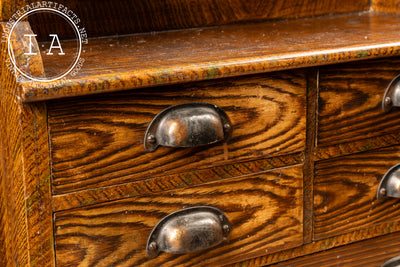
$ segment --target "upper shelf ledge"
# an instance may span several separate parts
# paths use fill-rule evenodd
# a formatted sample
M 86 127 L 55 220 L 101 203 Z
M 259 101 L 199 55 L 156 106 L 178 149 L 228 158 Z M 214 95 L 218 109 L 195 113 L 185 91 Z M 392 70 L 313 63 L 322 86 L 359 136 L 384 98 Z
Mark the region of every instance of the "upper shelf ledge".
M 90 39 L 81 56 L 85 60 L 83 66 L 74 77 L 53 86 L 41 85 L 37 82 L 24 82 L 20 84 L 22 100 L 26 102 L 138 88 L 160 85 L 242 75 L 343 62 L 364 59 L 397 55 L 400 51 L 400 17 L 368 12 L 356 14 L 249 24 L 142 34 L 109 38 Z M 59 66 L 55 64 L 44 69 L 57 72 Z M 61 44 L 68 51 L 68 41 Z

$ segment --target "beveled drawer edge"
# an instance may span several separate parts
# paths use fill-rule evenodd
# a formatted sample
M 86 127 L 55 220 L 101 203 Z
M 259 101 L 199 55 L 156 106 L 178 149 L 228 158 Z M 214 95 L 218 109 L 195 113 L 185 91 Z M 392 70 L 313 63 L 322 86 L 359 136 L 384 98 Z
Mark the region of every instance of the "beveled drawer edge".
M 231 265 L 232 266 L 240 267 L 247 266 L 263 266 L 273 264 L 280 262 L 315 253 L 320 252 L 337 247 L 354 243 L 355 242 L 361 241 L 400 231 L 400 221 L 397 222 L 385 223 L 368 228 L 366 228 L 351 232 L 345 234 L 324 239 L 305 244 L 301 246 L 291 249 L 274 253 L 264 256 L 244 261 Z
M 137 196 L 146 195 L 153 193 L 202 184 L 219 180 L 243 176 L 251 175 L 268 171 L 279 168 L 292 166 L 302 164 L 304 160 L 304 153 L 298 152 L 292 154 L 244 162 L 227 164 L 211 168 L 197 170 L 170 175 L 155 177 L 137 181 L 85 190 L 65 194 L 53 195 L 52 199 L 54 212 L 92 205 L 105 202 Z
M 379 136 L 355 141 L 327 146 L 317 147 L 315 150 L 314 160 L 317 161 L 344 156 L 352 154 L 360 153 L 383 148 L 391 146 L 400 144 L 400 133 L 392 133 Z
M 356 266 L 380 266 L 393 257 L 400 255 L 400 232 L 393 233 L 355 242 L 344 246 L 340 246 L 312 254 L 302 256 L 286 261 L 271 265 L 271 267 L 296 266 L 296 267 L 315 266 L 333 267 L 340 266 L 348 266 L 348 264 Z
M 170 262 L 176 265 L 195 265 L 199 263 L 209 263 L 214 262 L 217 267 L 229 262 L 233 263 L 242 260 L 302 245 L 302 219 L 303 213 L 302 188 L 303 184 L 302 163 L 294 166 L 276 169 L 266 172 L 223 180 L 194 187 L 161 192 L 145 196 L 134 197 L 72 210 L 61 211 L 54 214 L 54 225 L 57 256 L 64 265 L 68 260 L 67 256 L 73 251 L 75 264 L 83 260 L 79 255 L 84 255 L 85 262 L 101 262 L 111 266 L 115 262 L 123 262 L 129 265 L 143 263 L 154 265 L 161 265 L 166 262 Z M 219 209 L 224 212 L 232 225 L 231 238 L 224 244 L 213 249 L 188 255 L 175 256 L 161 255 L 154 259 L 148 259 L 145 250 L 149 235 L 160 220 L 170 214 L 183 208 L 194 207 L 203 205 Z M 103 251 L 109 248 L 108 253 L 103 255 L 104 261 L 95 256 L 97 248 Z M 109 247 L 109 241 L 99 242 L 104 237 L 108 240 L 115 240 L 113 247 Z M 126 258 L 121 251 L 129 251 L 133 257 Z

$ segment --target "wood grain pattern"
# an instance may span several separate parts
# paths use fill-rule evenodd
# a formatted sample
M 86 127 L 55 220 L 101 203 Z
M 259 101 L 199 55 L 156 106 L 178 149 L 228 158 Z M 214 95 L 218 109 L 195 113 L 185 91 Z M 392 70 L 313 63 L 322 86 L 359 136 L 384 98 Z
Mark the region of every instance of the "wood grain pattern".
M 368 151 L 400 144 L 400 132 L 396 132 L 387 134 L 355 141 L 352 142 L 342 143 L 330 146 L 318 147 L 314 153 L 314 157 L 315 161 L 327 159 L 335 157 L 339 157 L 356 153 L 364 152 Z
M 335 267 L 339 266 L 348 267 L 374 267 L 383 265 L 385 262 L 394 257 L 400 255 L 400 232 L 386 235 L 372 239 L 352 244 L 347 246 L 343 246 L 316 254 L 299 258 L 273 265 L 275 267 L 281 266 L 290 267 L 305 267 L 314 266 Z
M 91 189 L 77 191 L 65 194 L 54 195 L 52 199 L 54 212 L 65 210 L 121 199 L 137 196 L 148 195 L 153 193 L 202 184 L 204 183 L 262 172 L 269 170 L 303 163 L 304 159 L 304 153 L 297 153 L 287 155 L 279 156 L 257 160 L 223 165 L 199 170 L 194 170 L 187 172 L 147 179 L 129 183 L 119 184 Z
M 47 115 L 45 103 L 29 104 L 23 104 L 17 93 L 19 89 L 15 77 L 7 67 L 6 58 L 8 54 L 1 52 L 1 87 L 0 92 L 1 100 L 0 104 L 1 124 L 0 138 L 2 142 L 1 161 L 2 169 L 1 176 L 2 224 L 2 235 L 5 266 L 54 266 L 54 253 L 51 202 L 49 154 L 47 131 Z M 29 71 L 40 71 L 40 59 L 32 57 Z M 22 46 L 13 46 L 15 55 L 23 55 L 24 51 Z M 1 51 L 5 51 L 6 43 L 1 43 Z M 18 60 L 26 60 L 22 56 Z M 3 30 L 4 24 L 0 24 Z
M 6 45 L 5 43 L 0 43 L 1 48 L 0 52 L 1 58 L 0 62 L 1 66 L 0 79 L 0 124 L 1 160 L 1 175 L 0 179 L 1 183 L 0 197 L 1 201 L 1 231 L 0 229 L 2 243 L 1 248 L 1 256 L 4 266 L 27 266 L 29 262 L 29 258 L 25 204 L 22 174 L 24 170 L 23 165 L 23 155 L 21 135 L 21 116 L 20 105 L 12 91 L 17 91 L 17 84 L 15 78 L 7 69 L 6 62 L 7 54 L 3 52 Z M 2 33 L 5 24 L 0 24 Z
M 264 20 L 298 18 L 363 11 L 368 10 L 370 5 L 368 0 L 354 0 L 350 1 L 342 0 L 288 0 L 284 2 L 276 0 L 194 0 L 190 1 L 176 0 L 154 0 L 150 1 L 140 0 L 133 1 L 125 0 L 114 1 L 110 0 L 94 0 L 78 1 L 64 0 L 57 1 L 75 12 L 81 20 L 81 24 L 86 28 L 88 35 L 92 37 L 112 35 L 121 35 L 142 32 L 149 32 L 178 29 L 213 26 L 236 23 L 243 23 Z M 42 38 L 50 32 L 62 33 L 64 25 L 45 14 L 38 14 L 29 18 L 35 33 Z M 71 39 L 76 35 L 67 35 Z
M 389 168 L 398 163 L 400 158 L 400 146 L 389 147 L 389 148 L 332 159 L 316 163 L 315 170 L 314 190 L 315 194 L 314 201 L 314 238 L 317 240 L 353 231 L 361 228 L 365 228 L 380 224 L 384 222 L 393 222 L 400 220 L 400 213 L 398 206 L 400 202 L 396 199 L 388 200 L 382 203 L 376 201 L 376 194 L 380 180 Z
M 57 263 L 61 266 L 75 266 L 79 263 L 88 266 L 93 264 L 109 266 L 115 265 L 124 266 L 140 265 L 145 266 L 205 266 L 226 264 L 300 245 L 302 240 L 302 165 L 286 168 L 235 179 L 231 179 L 190 188 L 159 193 L 146 197 L 138 197 L 75 210 L 56 213 L 55 218 L 56 251 Z M 220 246 L 204 251 L 183 255 L 161 254 L 157 258 L 150 260 L 145 256 L 145 247 L 148 236 L 152 228 L 161 218 L 170 213 L 184 207 L 206 205 L 217 207 L 225 212 L 232 224 L 232 231 L 228 239 Z
M 354 243 L 359 241 L 381 236 L 384 235 L 381 233 L 388 234 L 395 233 L 400 231 L 400 221 L 385 223 L 367 228 L 361 229 L 348 233 L 306 244 L 302 246 L 284 251 L 274 253 L 233 264 L 231 266 L 243 267 L 258 266 L 264 266 L 288 260 L 326 250 L 337 247 Z
M 51 195 L 49 148 L 47 130 L 47 111 L 44 103 L 36 103 L 27 105 L 25 103 L 22 107 L 22 131 L 24 158 L 24 193 L 29 245 L 30 263 L 31 266 L 54 266 L 55 261 L 53 235 L 53 217 Z
M 68 80 L 60 84 L 43 84 L 38 88 L 38 84 L 31 82 L 21 84 L 23 91 L 21 96 L 24 101 L 33 101 L 130 89 L 226 77 L 327 64 L 398 55 L 400 50 L 400 41 L 398 33 L 400 29 L 400 19 L 394 16 L 364 13 L 333 17 L 326 17 L 289 21 L 271 22 L 185 30 L 97 39 L 89 41 L 82 56 L 85 60 L 84 65 L 75 77 L 66 76 Z M 49 66 L 47 71 L 58 73 L 64 69 L 65 65 L 60 63 Z M 69 42 L 63 42 L 65 54 L 72 52 L 66 48 Z M 70 46 L 75 50 L 74 42 Z
M 313 201 L 314 195 L 313 191 L 314 169 L 314 155 L 316 135 L 316 126 L 317 122 L 316 115 L 317 99 L 318 81 L 319 73 L 318 69 L 311 69 L 307 76 L 307 110 L 306 133 L 306 140 L 305 157 L 303 167 L 304 165 L 303 175 L 308 178 L 304 180 L 303 190 L 304 202 L 304 219 L 303 223 L 304 231 L 304 243 L 308 243 L 312 241 L 313 235 Z
M 8 21 L 16 11 L 27 3 L 27 0 L 1 0 L 0 3 L 0 21 L 3 22 Z
M 318 108 L 318 130 L 317 139 L 318 146 L 323 146 L 359 140 L 399 131 L 400 127 L 399 110 L 395 109 L 388 114 L 384 114 L 382 110 L 381 103 L 384 93 L 391 80 L 400 73 L 399 65 L 400 59 L 389 59 L 372 61 L 361 65 L 352 63 L 338 66 L 322 68 L 320 72 L 320 84 Z
M 371 9 L 377 12 L 381 12 L 386 13 L 399 15 L 400 13 L 400 2 L 397 0 L 372 0 L 371 3 Z
M 160 88 L 87 98 L 56 101 L 48 104 L 53 180 L 53 193 L 58 194 L 146 179 L 162 175 L 177 173 L 195 169 L 200 169 L 245 160 L 282 155 L 288 153 L 304 151 L 305 141 L 305 125 L 306 89 L 304 72 L 298 71 L 296 75 L 288 72 L 193 84 Z M 146 128 L 155 115 L 171 105 L 191 102 L 207 102 L 215 104 L 224 110 L 231 119 L 233 127 L 233 134 L 227 145 L 227 152 L 222 144 L 192 148 L 175 148 L 159 147 L 155 152 L 149 153 L 144 150 L 143 143 Z

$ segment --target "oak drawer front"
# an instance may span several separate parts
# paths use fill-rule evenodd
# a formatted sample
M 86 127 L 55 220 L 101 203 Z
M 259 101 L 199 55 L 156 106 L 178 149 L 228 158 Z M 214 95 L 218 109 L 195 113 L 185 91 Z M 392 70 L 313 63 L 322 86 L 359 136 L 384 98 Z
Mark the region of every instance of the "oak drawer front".
M 377 201 L 377 192 L 380 181 L 386 172 L 393 166 L 400 162 L 400 146 L 396 146 L 389 148 L 327 160 L 316 163 L 315 168 L 314 193 L 314 238 L 318 240 L 365 228 L 373 227 L 381 224 L 384 225 L 375 231 L 385 233 L 386 227 L 390 227 L 390 223 L 400 220 L 400 201 L 393 199 L 389 199 L 383 202 Z
M 53 193 L 59 194 L 134 181 L 151 177 L 178 173 L 194 169 L 205 168 L 223 164 L 262 157 L 276 156 L 305 150 L 305 131 L 306 87 L 305 76 L 300 70 L 294 73 L 286 72 L 252 76 L 186 85 L 178 85 L 76 99 L 53 101 L 48 104 L 53 186 Z M 143 145 L 146 129 L 154 117 L 163 110 L 173 105 L 194 102 L 204 102 L 214 104 L 226 112 L 232 123 L 233 133 L 225 148 L 222 143 L 192 148 L 177 148 L 159 147 L 153 152 L 146 152 Z
M 385 114 L 382 109 L 382 100 L 386 90 L 391 81 L 400 73 L 400 59 L 386 59 L 384 60 L 377 60 L 360 63 L 352 63 L 340 65 L 336 65 L 332 67 L 325 67 L 320 70 L 319 87 L 318 112 L 318 119 L 317 142 L 318 146 L 323 146 L 355 141 L 371 137 L 379 136 L 384 134 L 396 132 L 400 130 L 400 110 L 396 107 L 390 112 Z
M 58 266 L 136 266 L 190 266 L 194 265 L 205 266 L 215 266 L 239 261 L 301 245 L 303 238 L 303 231 L 302 164 L 263 173 L 206 184 L 181 190 L 174 190 L 147 196 L 137 197 L 68 211 L 64 211 L 55 213 L 55 235 L 56 257 Z M 231 232 L 225 241 L 218 246 L 202 251 L 178 255 L 163 253 L 152 259 L 146 257 L 146 245 L 147 239 L 153 227 L 165 216 L 182 208 L 194 206 L 209 206 L 217 208 L 224 212 L 231 224 Z
M 345 246 L 341 246 L 317 253 L 315 253 L 276 264 L 270 265 L 270 267 L 308 267 L 312 266 L 335 267 L 339 266 L 344 267 L 364 267 L 368 266 L 373 267 L 381 266 L 394 257 L 400 255 L 400 232 L 393 233 L 351 244 Z

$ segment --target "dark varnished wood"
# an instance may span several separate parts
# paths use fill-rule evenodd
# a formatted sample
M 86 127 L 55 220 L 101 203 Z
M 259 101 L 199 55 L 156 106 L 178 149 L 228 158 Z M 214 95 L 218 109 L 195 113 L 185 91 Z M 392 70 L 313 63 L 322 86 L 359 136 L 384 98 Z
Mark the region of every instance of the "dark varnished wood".
M 88 0 L 84 1 L 72 0 L 62 0 L 57 2 L 66 6 L 77 14 L 90 37 L 127 34 L 199 27 L 215 26 L 227 24 L 252 22 L 263 20 L 298 18 L 363 11 L 368 10 L 370 5 L 368 0 L 354 0 L 350 1 L 342 0 L 288 0 L 284 2 L 277 0 L 194 0 L 190 1 L 174 0 L 154 0 L 150 1 L 140 0 L 133 1 L 125 0 L 114 1 L 110 0 Z M 30 17 L 30 22 L 35 32 L 42 38 L 49 32 L 62 32 L 64 25 L 55 21 L 53 17 L 42 14 Z M 74 38 L 74 35 L 65 35 L 66 38 Z
M 304 267 L 315 266 L 334 267 L 338 266 L 349 267 L 373 267 L 380 266 L 393 257 L 400 255 L 400 232 L 395 232 L 397 233 L 390 234 L 345 246 L 340 247 L 315 254 L 306 257 L 302 257 L 292 260 L 273 265 L 275 267 L 281 266 L 290 267 Z
M 340 16 L 239 25 L 232 25 L 215 28 L 193 29 L 90 40 L 82 56 L 85 60 L 84 66 L 74 78 L 68 77 L 69 81 L 57 85 L 49 84 L 41 88 L 34 83 L 22 83 L 22 97 L 24 101 L 32 101 L 145 87 L 158 85 L 227 77 L 326 64 L 397 55 L 400 50 L 400 40 L 398 34 L 400 27 L 400 18 L 393 16 L 364 13 Z M 56 66 L 66 67 L 60 62 L 47 68 L 53 73 L 61 72 Z M 69 42 L 63 43 L 66 53 L 71 52 L 67 48 Z
M 300 245 L 302 240 L 302 165 L 291 167 L 235 179 L 231 179 L 190 188 L 157 193 L 147 197 L 137 197 L 90 207 L 55 213 L 55 229 L 57 264 L 64 266 L 74 266 L 80 263 L 84 265 L 98 264 L 108 266 L 117 265 L 170 266 L 217 265 L 226 264 L 245 259 Z M 151 230 L 160 219 L 170 213 L 184 207 L 206 205 L 219 208 L 225 213 L 232 225 L 232 230 L 228 239 L 219 246 L 205 251 L 182 255 L 162 254 L 151 260 L 145 256 L 145 250 L 146 242 Z
M 72 209 L 104 202 L 137 196 L 146 195 L 157 192 L 186 187 L 229 178 L 252 174 L 253 173 L 264 172 L 268 170 L 299 164 L 304 161 L 304 153 L 295 153 L 293 154 L 279 156 L 252 161 L 229 164 L 198 170 L 193 170 L 181 173 L 142 180 L 133 182 L 77 191 L 65 194 L 54 195 L 52 199 L 53 207 L 53 211 L 58 211 Z M 303 227 L 308 229 L 313 226 L 309 223 Z
M 400 220 L 400 213 L 398 207 L 399 201 L 395 199 L 389 200 L 381 203 L 376 200 L 376 194 L 380 180 L 387 170 L 400 161 L 400 146 L 389 147 L 389 148 L 337 158 L 327 160 L 316 163 L 315 170 L 314 190 L 315 194 L 314 199 L 314 238 L 317 240 L 376 225 L 386 222 L 393 222 Z
M 393 109 L 389 114 L 384 114 L 382 110 L 382 99 L 386 89 L 389 84 L 400 72 L 399 64 L 400 60 L 391 58 L 389 59 L 371 61 L 365 64 L 357 64 L 353 63 L 349 64 L 331 67 L 325 67 L 320 70 L 320 79 L 318 109 L 318 132 L 317 134 L 318 146 L 324 146 L 356 141 L 398 131 L 400 128 L 400 109 Z
M 146 179 L 157 176 L 210 167 L 244 160 L 282 155 L 288 153 L 304 151 L 305 142 L 305 118 L 306 82 L 304 74 L 299 70 L 295 75 L 289 72 L 246 77 L 234 79 L 177 86 L 125 93 L 73 100 L 56 101 L 48 104 L 53 180 L 53 193 L 58 194 Z M 143 143 L 146 128 L 155 115 L 171 105 L 191 102 L 207 102 L 215 104 L 224 110 L 231 119 L 233 129 L 233 133 L 225 148 L 223 144 L 219 144 L 194 148 L 175 148 L 159 147 L 155 152 L 149 153 L 144 150 Z

